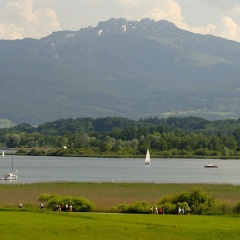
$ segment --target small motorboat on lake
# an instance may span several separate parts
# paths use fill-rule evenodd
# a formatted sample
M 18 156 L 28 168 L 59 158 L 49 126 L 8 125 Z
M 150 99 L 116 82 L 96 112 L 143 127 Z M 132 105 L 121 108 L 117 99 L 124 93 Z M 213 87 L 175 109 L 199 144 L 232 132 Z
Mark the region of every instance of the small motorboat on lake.
M 218 168 L 218 166 L 214 164 L 208 164 L 203 167 L 207 168 Z

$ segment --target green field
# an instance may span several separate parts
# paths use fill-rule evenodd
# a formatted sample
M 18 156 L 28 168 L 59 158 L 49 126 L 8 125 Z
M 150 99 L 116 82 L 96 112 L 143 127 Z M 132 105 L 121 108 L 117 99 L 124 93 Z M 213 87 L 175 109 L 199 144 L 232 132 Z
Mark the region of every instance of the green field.
M 200 187 L 214 196 L 217 200 L 225 202 L 231 206 L 233 206 L 240 201 L 240 186 L 236 185 L 192 184 L 162 184 L 140 183 L 38 183 L 34 184 L 0 184 L 0 239 L 42 239 L 115 239 L 177 239 L 240 239 L 240 215 L 236 214 L 207 216 L 167 214 L 162 215 L 148 214 L 127 214 L 111 213 L 111 208 L 123 203 L 132 203 L 142 201 L 153 204 L 162 197 L 167 194 L 176 194 L 190 189 L 194 187 Z M 39 203 L 38 199 L 42 193 L 58 194 L 68 196 L 81 196 L 91 201 L 97 206 L 93 213 L 59 212 L 51 211 L 47 209 L 43 210 L 39 210 Z M 16 207 L 20 201 L 24 207 L 20 209 Z
M 19 210 L 14 211 L 0 211 L 1 225 L 0 224 L 1 239 L 16 239 L 20 240 L 43 239 L 94 239 L 112 239 L 116 240 L 121 239 L 170 239 L 174 240 L 183 239 L 234 239 L 240 239 L 240 217 L 236 216 L 220 216 L 172 215 L 158 215 L 150 214 L 146 215 L 126 214 L 87 213 L 41 212 L 32 212 Z

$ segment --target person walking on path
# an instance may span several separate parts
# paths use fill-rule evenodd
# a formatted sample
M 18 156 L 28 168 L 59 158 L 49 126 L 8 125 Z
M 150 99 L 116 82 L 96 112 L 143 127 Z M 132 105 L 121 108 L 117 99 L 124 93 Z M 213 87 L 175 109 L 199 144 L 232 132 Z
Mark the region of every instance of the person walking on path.
M 151 212 L 153 215 L 154 212 L 153 207 L 151 207 Z
M 43 203 L 40 203 L 40 209 L 44 209 L 44 207 Z
M 158 214 L 158 207 L 156 205 L 155 210 L 155 214 Z
M 180 206 L 178 209 L 178 215 L 181 215 L 182 210 Z

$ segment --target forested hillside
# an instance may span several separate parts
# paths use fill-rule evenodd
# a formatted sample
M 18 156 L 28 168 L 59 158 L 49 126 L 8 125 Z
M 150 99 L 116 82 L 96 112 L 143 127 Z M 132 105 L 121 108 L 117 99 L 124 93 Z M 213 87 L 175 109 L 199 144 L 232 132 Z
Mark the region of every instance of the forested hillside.
M 136 121 L 124 118 L 112 118 L 108 117 L 95 119 L 91 118 L 63 119 L 47 123 L 34 127 L 29 124 L 22 124 L 9 128 L 0 129 L 0 146 L 3 148 L 17 148 L 19 154 L 42 155 L 73 156 L 137 156 L 145 154 L 147 148 L 150 149 L 152 156 L 167 157 L 203 157 L 226 158 L 240 158 L 240 119 L 236 120 L 226 120 L 210 121 L 202 118 L 194 117 L 188 117 L 184 118 L 178 117 L 171 117 L 164 119 L 153 118 L 143 119 Z

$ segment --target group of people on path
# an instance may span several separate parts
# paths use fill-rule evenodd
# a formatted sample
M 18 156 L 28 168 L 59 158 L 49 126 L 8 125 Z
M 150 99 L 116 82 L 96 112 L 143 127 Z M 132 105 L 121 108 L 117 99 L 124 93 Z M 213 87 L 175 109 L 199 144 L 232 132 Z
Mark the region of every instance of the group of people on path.
M 185 214 L 185 210 L 183 206 L 182 209 L 180 206 L 178 209 L 178 215 L 184 215 Z M 186 213 L 189 214 L 190 214 L 190 208 L 188 208 Z
M 163 207 L 159 209 L 158 210 L 158 206 L 154 207 L 156 208 L 151 207 L 151 210 L 152 214 L 163 214 L 165 213 L 165 209 Z M 185 214 L 185 210 L 183 206 L 182 209 L 180 206 L 178 209 L 178 215 L 183 215 Z M 190 208 L 188 208 L 186 213 L 189 214 L 190 214 Z
M 67 212 L 71 212 L 73 211 L 73 207 L 72 204 L 66 204 L 65 207 L 64 211 L 65 210 Z M 62 211 L 62 206 L 61 204 L 57 204 L 55 210 L 58 211 Z M 39 209 L 45 209 L 45 205 L 44 207 L 43 203 L 40 203 Z M 22 203 L 19 203 L 18 206 L 18 208 L 22 208 L 23 207 Z
M 153 206 L 152 208 L 151 206 L 151 212 L 157 214 L 164 214 L 165 212 L 164 208 L 160 208 L 159 210 L 157 205 L 154 210 Z
M 64 211 L 65 210 L 67 212 L 72 212 L 73 211 L 73 207 L 72 204 L 66 204 L 65 207 Z M 56 207 L 56 209 L 54 210 L 58 211 L 62 211 L 62 205 L 61 204 L 57 204 Z

